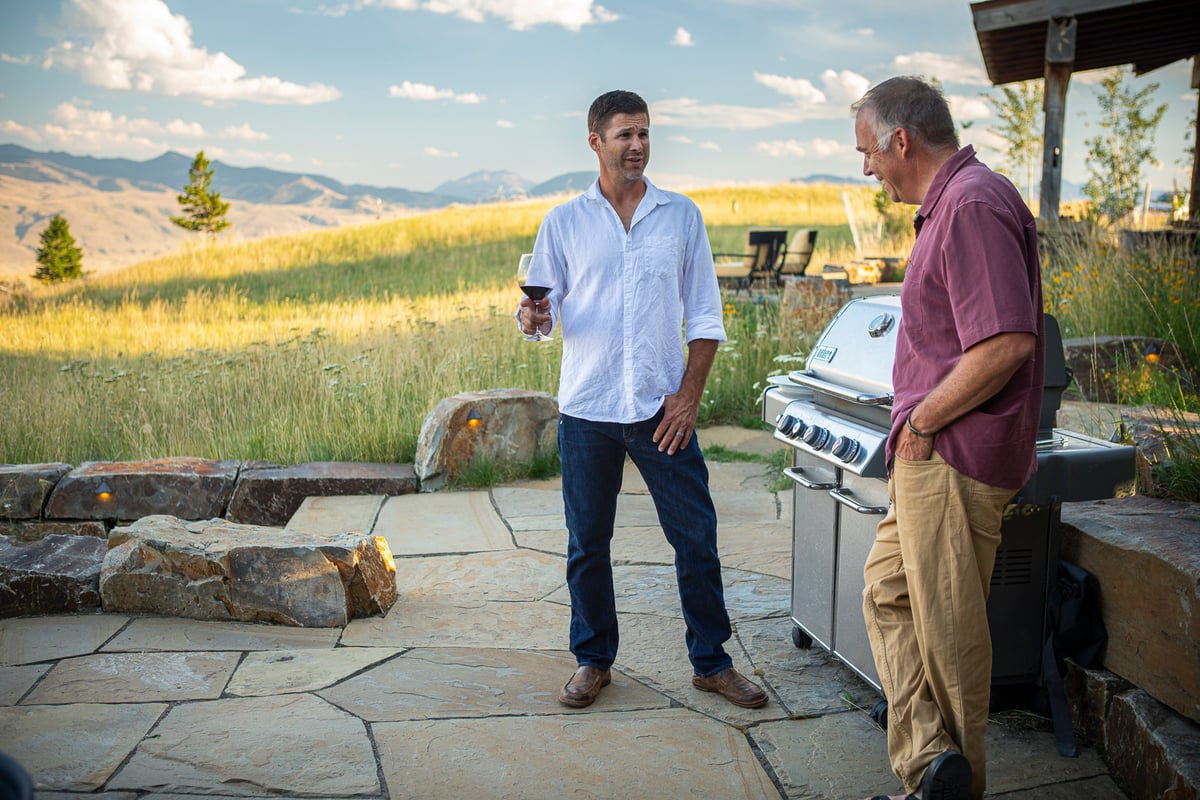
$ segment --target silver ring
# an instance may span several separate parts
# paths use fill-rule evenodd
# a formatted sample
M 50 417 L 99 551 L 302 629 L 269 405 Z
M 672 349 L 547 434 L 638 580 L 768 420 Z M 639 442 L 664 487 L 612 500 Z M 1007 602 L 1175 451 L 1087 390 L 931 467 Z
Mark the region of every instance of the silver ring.
M 684 433 L 682 432 L 678 432 L 678 431 L 673 435 L 676 437 L 683 437 L 684 435 Z

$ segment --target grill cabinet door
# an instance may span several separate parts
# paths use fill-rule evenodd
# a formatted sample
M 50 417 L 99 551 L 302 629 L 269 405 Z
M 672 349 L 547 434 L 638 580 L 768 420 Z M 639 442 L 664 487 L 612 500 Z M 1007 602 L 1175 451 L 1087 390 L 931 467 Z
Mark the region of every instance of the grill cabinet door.
M 836 655 L 878 690 L 882 691 L 864 621 L 862 596 L 865 585 L 863 569 L 875 539 L 876 527 L 886 513 L 888 505 L 887 481 L 879 479 L 859 477 L 846 472 L 842 488 L 836 495 L 840 505 L 839 542 L 835 620 Z
M 834 648 L 834 604 L 837 549 L 837 504 L 827 492 L 837 487 L 841 472 L 828 463 L 795 449 L 794 467 L 784 472 L 795 484 L 793 499 L 793 572 L 791 603 L 792 621 L 828 651 Z

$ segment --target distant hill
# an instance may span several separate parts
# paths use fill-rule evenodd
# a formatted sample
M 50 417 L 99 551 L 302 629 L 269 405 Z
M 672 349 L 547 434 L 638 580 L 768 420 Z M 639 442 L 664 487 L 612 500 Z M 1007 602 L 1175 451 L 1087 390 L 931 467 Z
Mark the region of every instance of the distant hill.
M 549 196 L 565 193 L 581 193 L 588 189 L 597 178 L 599 174 L 597 170 L 566 173 L 536 185 L 529 190 L 529 195 L 533 197 Z
M 877 182 L 872 179 L 869 180 L 861 177 L 849 177 L 826 174 L 817 174 L 804 177 L 798 177 L 790 179 L 790 183 L 812 184 L 825 183 L 839 185 L 847 184 L 854 185 L 867 185 Z
M 531 182 L 511 172 L 505 171 L 478 171 L 456 180 L 445 182 L 436 187 L 434 191 L 437 195 L 452 197 L 471 202 L 489 202 L 528 197 L 528 189 L 532 186 Z

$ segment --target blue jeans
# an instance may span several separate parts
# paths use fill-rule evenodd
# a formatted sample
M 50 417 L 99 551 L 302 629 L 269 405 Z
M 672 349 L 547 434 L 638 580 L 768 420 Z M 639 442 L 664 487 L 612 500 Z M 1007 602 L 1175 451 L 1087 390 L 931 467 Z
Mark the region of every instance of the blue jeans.
M 685 640 L 695 674 L 709 676 L 733 665 L 722 645 L 733 635 L 724 601 L 720 562 L 716 546 L 716 515 L 708 488 L 708 471 L 694 433 L 687 447 L 668 457 L 651 439 L 662 415 L 661 411 L 653 419 L 631 424 L 595 422 L 560 414 L 558 435 L 565 514 L 569 536 L 566 574 L 571 601 L 570 647 L 579 664 L 607 670 L 615 661 L 619 640 L 610 551 L 625 457 L 627 453 L 645 480 L 667 539 L 675 551 L 675 566 L 682 611 L 687 628 Z

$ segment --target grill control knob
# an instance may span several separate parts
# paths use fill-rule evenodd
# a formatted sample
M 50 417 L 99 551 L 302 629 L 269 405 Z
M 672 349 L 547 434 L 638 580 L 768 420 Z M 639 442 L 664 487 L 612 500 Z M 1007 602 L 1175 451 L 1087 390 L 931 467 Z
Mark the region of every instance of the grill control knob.
M 815 450 L 819 450 L 823 449 L 830 437 L 828 430 L 815 425 L 807 428 L 802 437 L 803 442 L 811 447 Z
M 835 439 L 831 448 L 831 454 L 835 457 L 846 463 L 852 462 L 858 455 L 861 449 L 860 443 L 855 439 L 845 436 L 840 436 Z
M 789 414 L 782 414 L 777 423 L 777 428 L 779 432 L 786 436 L 792 436 L 795 429 L 799 421 L 796 417 Z

